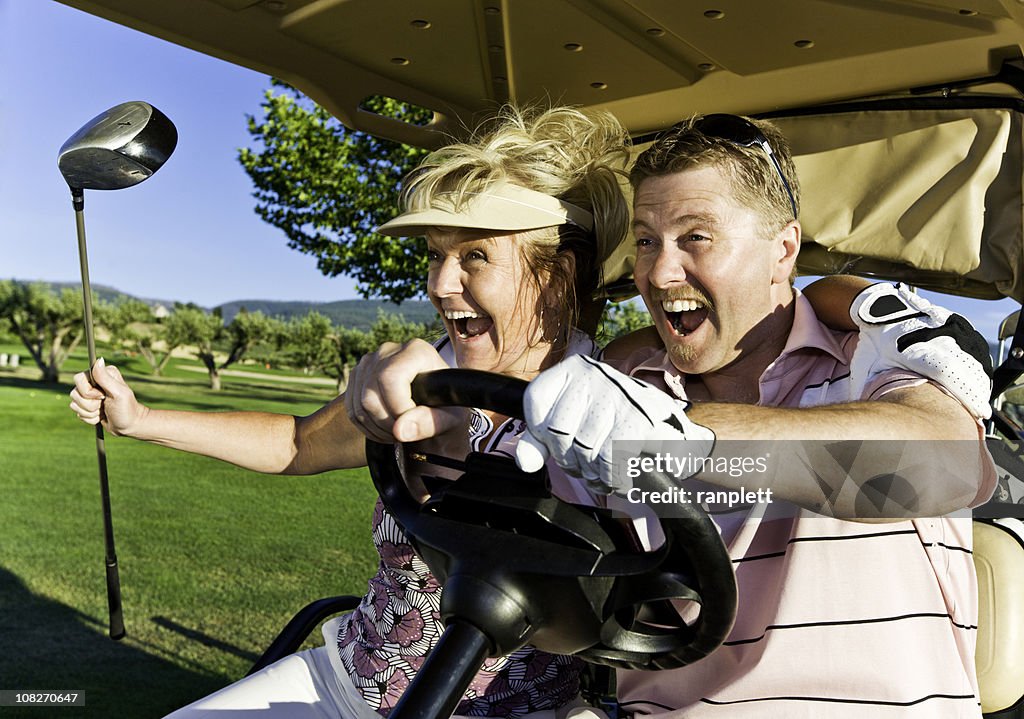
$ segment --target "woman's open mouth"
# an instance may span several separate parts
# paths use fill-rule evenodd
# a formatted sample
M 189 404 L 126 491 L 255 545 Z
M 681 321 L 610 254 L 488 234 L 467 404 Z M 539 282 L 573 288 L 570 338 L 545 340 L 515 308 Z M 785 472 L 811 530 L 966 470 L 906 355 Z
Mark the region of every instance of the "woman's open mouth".
M 662 308 L 671 326 L 676 333 L 682 336 L 688 335 L 697 329 L 708 316 L 708 307 L 702 302 L 694 299 L 684 300 L 662 300 Z
M 467 339 L 478 336 L 487 332 L 493 324 L 493 320 L 488 316 L 472 311 L 459 311 L 447 310 L 444 314 L 445 318 L 451 322 L 459 338 L 463 339 Z

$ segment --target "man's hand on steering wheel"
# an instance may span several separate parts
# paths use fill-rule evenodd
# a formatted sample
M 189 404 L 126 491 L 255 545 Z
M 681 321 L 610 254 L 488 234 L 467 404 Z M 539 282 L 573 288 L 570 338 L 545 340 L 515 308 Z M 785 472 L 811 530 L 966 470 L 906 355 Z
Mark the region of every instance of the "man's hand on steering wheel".
M 371 440 L 382 443 L 413 442 L 435 437 L 466 425 L 466 410 L 458 408 L 432 408 L 416 404 L 412 398 L 411 382 L 418 373 L 449 368 L 433 347 L 422 339 L 414 339 L 402 344 L 385 342 L 377 351 L 364 355 L 351 373 L 345 396 L 346 413 L 354 425 Z
M 637 440 L 645 442 L 644 451 L 657 452 L 663 441 L 687 441 L 687 453 L 709 456 L 714 446 L 715 436 L 711 429 L 695 423 L 685 415 L 690 403 L 675 399 L 651 385 L 623 374 L 602 363 L 584 356 L 574 356 L 545 371 L 529 384 L 524 399 L 524 411 L 528 429 L 516 447 L 516 460 L 524 471 L 537 471 L 549 456 L 568 473 L 586 480 L 594 489 L 604 492 L 624 492 L 630 489 L 614 471 L 612 454 L 613 442 L 617 440 Z

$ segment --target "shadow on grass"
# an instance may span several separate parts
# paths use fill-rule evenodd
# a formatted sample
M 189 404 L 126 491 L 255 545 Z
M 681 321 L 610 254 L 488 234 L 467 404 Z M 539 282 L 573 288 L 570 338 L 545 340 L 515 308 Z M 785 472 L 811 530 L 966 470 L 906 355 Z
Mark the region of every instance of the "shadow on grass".
M 228 401 L 234 398 L 247 398 L 252 395 L 241 391 L 229 392 L 213 392 L 208 390 L 208 386 L 201 383 L 175 383 L 190 389 L 196 389 L 201 394 L 205 386 L 208 393 L 208 399 L 187 399 L 186 396 L 176 397 L 169 401 L 162 398 L 151 400 L 175 409 L 205 411 L 228 411 L 237 408 Z M 16 389 L 69 394 L 73 388 L 74 384 L 45 382 L 22 377 L 0 375 L 0 387 L 10 387 Z M 160 378 L 132 377 L 127 378 L 133 388 L 138 389 L 147 385 L 166 385 L 167 381 Z
M 267 381 L 241 382 L 234 380 L 227 384 L 219 391 L 210 390 L 207 381 L 137 375 L 129 375 L 126 379 L 131 387 L 139 393 L 141 401 L 152 402 L 162 408 L 203 411 L 229 411 L 239 409 L 236 400 L 250 400 L 261 398 L 270 401 L 304 401 L 325 404 L 332 399 L 333 395 L 301 385 L 291 385 Z M 64 382 L 52 383 L 20 376 L 0 374 L 0 387 L 61 393 L 66 395 L 74 388 L 73 384 Z M 146 399 L 146 388 L 150 386 L 161 389 L 171 387 L 192 392 L 171 396 L 153 396 Z
M 56 383 L 30 379 L 25 377 L 0 374 L 0 386 L 15 387 L 13 388 L 66 392 L 70 392 L 74 385 L 61 382 Z
M 106 627 L 76 609 L 31 592 L 18 576 L 0 566 L 0 674 L 2 689 L 54 690 L 58 689 L 82 691 L 86 696 L 86 707 L 67 707 L 59 709 L 60 717 L 118 717 L 122 719 L 158 717 L 216 690 L 227 683 L 227 678 L 210 674 L 198 667 L 190 669 L 162 657 L 133 641 L 114 642 L 106 636 Z M 1 712 L 5 718 L 11 716 L 42 717 L 46 711 L 30 708 L 21 710 L 5 707 Z
M 161 627 L 178 633 L 190 639 L 220 651 L 234 655 L 246 660 L 250 663 L 255 663 L 260 656 L 256 653 L 247 651 L 223 641 L 197 630 L 189 628 L 163 616 L 155 616 L 151 618 L 152 622 Z
M 164 397 L 147 396 L 141 382 L 133 378 L 128 381 L 136 389 L 141 401 L 165 409 L 193 410 L 198 411 L 231 411 L 240 409 L 239 401 L 250 402 L 256 401 L 285 403 L 292 402 L 305 402 L 326 405 L 333 397 L 309 392 L 295 391 L 288 387 L 263 385 L 227 386 L 218 391 L 214 391 L 205 386 L 190 394 Z M 265 411 L 282 411 L 268 406 Z

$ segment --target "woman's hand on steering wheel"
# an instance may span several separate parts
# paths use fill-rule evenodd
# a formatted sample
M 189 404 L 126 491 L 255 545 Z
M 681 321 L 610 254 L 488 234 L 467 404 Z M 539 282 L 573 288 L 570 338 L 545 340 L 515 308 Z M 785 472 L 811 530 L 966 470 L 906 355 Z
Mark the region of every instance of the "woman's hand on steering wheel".
M 351 422 L 371 440 L 382 443 L 413 442 L 438 436 L 466 426 L 466 410 L 458 408 L 432 408 L 416 404 L 412 397 L 412 381 L 418 373 L 449 368 L 433 347 L 423 340 L 414 339 L 402 344 L 385 342 L 377 351 L 364 355 L 351 373 L 345 396 L 345 410 Z

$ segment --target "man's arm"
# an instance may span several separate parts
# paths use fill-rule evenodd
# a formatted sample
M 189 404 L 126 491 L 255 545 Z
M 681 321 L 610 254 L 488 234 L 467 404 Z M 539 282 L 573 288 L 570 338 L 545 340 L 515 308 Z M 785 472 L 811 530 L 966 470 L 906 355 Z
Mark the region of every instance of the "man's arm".
M 831 275 L 817 280 L 806 286 L 802 292 L 811 304 L 819 320 L 833 329 L 850 331 L 859 329 L 850 314 L 850 307 L 857 295 L 873 283 L 863 278 L 851 275 Z
M 585 358 L 571 358 L 544 372 L 529 385 L 524 404 L 529 430 L 517 447 L 517 459 L 524 470 L 535 471 L 549 455 L 570 474 L 580 476 L 596 489 L 626 495 L 634 486 L 614 452 L 617 440 L 634 443 L 623 448 L 635 455 L 686 455 L 690 461 L 671 473 L 680 483 L 699 471 L 702 479 L 729 489 L 772 489 L 773 499 L 786 500 L 819 513 L 851 519 L 883 520 L 922 516 L 937 516 L 968 507 L 992 482 L 991 461 L 981 440 L 980 426 L 962 404 L 930 384 L 892 389 L 880 400 L 807 408 L 771 408 L 740 404 L 703 403 L 696 405 L 675 399 L 652 386 Z M 771 457 L 765 474 L 729 473 L 738 463 L 705 460 L 732 459 L 741 453 L 751 458 L 755 454 Z M 744 440 L 741 445 L 726 446 L 726 440 Z
M 728 440 L 744 440 L 743 448 L 746 443 L 771 440 L 773 476 L 762 481 L 772 489 L 774 498 L 786 500 L 813 511 L 849 519 L 901 519 L 910 516 L 939 516 L 966 508 L 975 501 L 990 472 L 978 423 L 961 404 L 929 382 L 917 386 L 892 390 L 877 400 L 808 408 L 782 408 L 716 403 L 693 404 L 686 413 L 690 419 L 713 430 L 718 440 L 714 454 L 729 452 Z M 830 456 L 829 449 L 843 442 L 862 443 L 857 464 L 845 467 Z M 750 488 L 751 475 L 703 474 L 700 478 L 728 489 Z M 880 500 L 895 475 L 904 481 L 898 483 L 899 505 L 907 510 L 902 515 L 895 505 Z
M 959 402 L 928 382 L 914 387 L 894 390 L 875 400 L 801 408 L 788 408 L 714 402 L 702 402 L 691 405 L 686 414 L 693 421 L 712 428 L 719 440 L 797 440 L 801 439 L 836 440 L 851 438 L 866 440 L 979 440 L 977 423 Z

